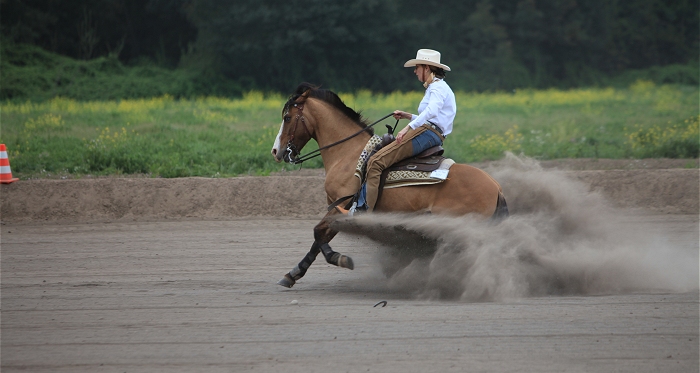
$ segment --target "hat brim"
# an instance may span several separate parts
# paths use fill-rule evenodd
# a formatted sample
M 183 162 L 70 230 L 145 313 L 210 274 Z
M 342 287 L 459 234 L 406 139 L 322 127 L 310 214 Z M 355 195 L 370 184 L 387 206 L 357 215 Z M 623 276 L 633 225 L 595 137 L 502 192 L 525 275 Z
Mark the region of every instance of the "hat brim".
M 451 70 L 448 66 L 443 64 L 437 63 L 427 60 L 415 59 L 411 59 L 404 64 L 404 67 L 413 67 L 420 64 L 427 65 L 429 65 L 439 67 L 445 70 L 446 71 L 451 71 Z

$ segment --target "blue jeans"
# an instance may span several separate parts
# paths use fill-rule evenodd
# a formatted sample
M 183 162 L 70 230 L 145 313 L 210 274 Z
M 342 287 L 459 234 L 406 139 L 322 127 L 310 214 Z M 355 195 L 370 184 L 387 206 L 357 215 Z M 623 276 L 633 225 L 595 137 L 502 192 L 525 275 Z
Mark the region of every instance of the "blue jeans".
M 413 150 L 412 157 L 432 147 L 443 144 L 442 138 L 432 130 L 427 130 L 412 139 L 412 144 Z

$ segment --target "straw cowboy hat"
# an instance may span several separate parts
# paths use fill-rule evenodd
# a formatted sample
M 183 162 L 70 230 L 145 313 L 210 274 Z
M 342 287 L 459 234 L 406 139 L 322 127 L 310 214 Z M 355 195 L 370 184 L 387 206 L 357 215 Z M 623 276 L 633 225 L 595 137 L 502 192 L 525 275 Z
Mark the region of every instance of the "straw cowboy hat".
M 436 66 L 441 68 L 448 72 L 452 70 L 446 65 L 440 63 L 441 54 L 437 51 L 429 49 L 419 49 L 417 52 L 416 58 L 408 61 L 404 64 L 404 67 L 412 67 L 421 64 Z

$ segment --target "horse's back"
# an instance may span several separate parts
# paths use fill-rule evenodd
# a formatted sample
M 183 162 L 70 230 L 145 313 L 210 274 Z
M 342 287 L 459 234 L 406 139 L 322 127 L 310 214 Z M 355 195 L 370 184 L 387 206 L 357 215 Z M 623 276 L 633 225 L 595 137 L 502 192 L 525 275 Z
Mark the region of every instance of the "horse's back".
M 433 213 L 459 216 L 474 213 L 489 217 L 495 212 L 499 193 L 501 189 L 500 185 L 486 172 L 475 167 L 464 164 L 454 164 L 450 169 L 448 178 L 443 183 L 432 185 L 396 188 L 384 190 L 381 198 L 377 205 L 377 211 L 394 212 L 408 212 L 423 211 Z

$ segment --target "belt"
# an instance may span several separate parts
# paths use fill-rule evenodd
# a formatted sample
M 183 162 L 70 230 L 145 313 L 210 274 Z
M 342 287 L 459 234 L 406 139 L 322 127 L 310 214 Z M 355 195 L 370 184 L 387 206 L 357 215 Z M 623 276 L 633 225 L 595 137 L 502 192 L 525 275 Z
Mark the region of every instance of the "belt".
M 426 125 L 431 128 L 437 131 L 441 136 L 446 137 L 443 133 L 443 131 L 440 127 L 433 123 L 429 121 L 424 125 Z

